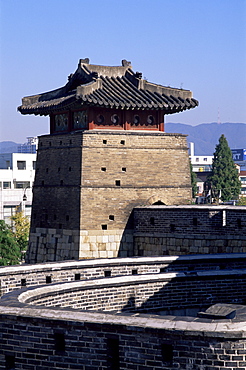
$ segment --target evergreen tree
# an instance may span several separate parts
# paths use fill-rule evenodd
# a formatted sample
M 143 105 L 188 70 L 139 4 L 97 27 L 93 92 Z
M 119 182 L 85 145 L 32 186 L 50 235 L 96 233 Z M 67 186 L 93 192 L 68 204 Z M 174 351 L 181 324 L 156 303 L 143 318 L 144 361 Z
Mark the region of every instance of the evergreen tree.
M 4 220 L 0 220 L 0 266 L 14 265 L 19 263 L 21 258 L 21 252 L 19 247 L 13 234 L 13 233 L 10 228 L 5 222 Z
M 224 135 L 222 134 L 219 140 L 219 144 L 217 144 L 215 149 L 213 161 L 211 174 L 208 178 L 208 182 L 210 186 L 212 192 L 212 196 L 219 199 L 219 198 L 223 201 L 227 201 L 231 199 L 240 195 L 241 183 L 238 177 L 238 172 L 235 166 L 234 162 L 232 158 L 232 154 L 227 141 Z

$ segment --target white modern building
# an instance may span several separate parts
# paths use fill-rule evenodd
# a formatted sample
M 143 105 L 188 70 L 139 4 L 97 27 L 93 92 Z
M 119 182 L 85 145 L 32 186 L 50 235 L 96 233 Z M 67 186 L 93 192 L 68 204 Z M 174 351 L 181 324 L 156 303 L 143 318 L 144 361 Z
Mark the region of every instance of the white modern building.
M 240 179 L 242 185 L 241 190 L 241 195 L 245 197 L 246 197 L 246 169 L 245 171 L 241 171 L 239 175 L 239 179 Z
M 32 188 L 34 180 L 36 163 L 36 153 L 2 153 L 0 156 L 0 219 L 4 220 L 8 223 L 10 223 L 10 217 L 15 213 L 18 208 L 24 211 L 25 216 L 30 217 L 31 213 L 32 195 Z
M 193 172 L 204 172 L 211 171 L 212 167 L 213 156 L 209 156 L 203 155 L 204 156 L 195 155 L 194 147 L 194 143 L 192 141 L 190 144 L 190 158 L 193 170 Z

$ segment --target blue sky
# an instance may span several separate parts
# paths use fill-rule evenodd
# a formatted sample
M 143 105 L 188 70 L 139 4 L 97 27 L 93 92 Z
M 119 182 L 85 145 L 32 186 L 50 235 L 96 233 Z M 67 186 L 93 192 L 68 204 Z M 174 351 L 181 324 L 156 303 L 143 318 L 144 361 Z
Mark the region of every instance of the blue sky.
M 68 75 L 76 70 L 79 59 L 89 57 L 92 64 L 113 65 L 120 65 L 122 59 L 130 60 L 134 71 L 140 71 L 149 81 L 165 85 L 192 90 L 194 98 L 199 100 L 200 106 L 193 110 L 165 117 L 165 122 L 178 122 L 193 125 L 218 121 L 218 111 L 220 122 L 246 123 L 246 0 L 108 0 L 0 0 L 1 27 L 0 32 L 1 72 L 0 99 L 1 119 L 0 141 L 9 140 L 25 143 L 26 137 L 49 133 L 49 117 L 23 116 L 15 110 L 21 103 L 22 97 L 54 89 L 64 85 Z

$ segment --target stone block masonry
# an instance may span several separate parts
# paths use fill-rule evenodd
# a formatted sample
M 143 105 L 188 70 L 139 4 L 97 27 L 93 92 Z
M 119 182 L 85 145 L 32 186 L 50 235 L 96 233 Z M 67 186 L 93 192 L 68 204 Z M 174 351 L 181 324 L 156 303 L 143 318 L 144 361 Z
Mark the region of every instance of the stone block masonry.
M 39 144 L 36 175 L 33 193 L 33 206 L 29 249 L 26 258 L 27 263 L 64 260 L 68 259 L 125 257 L 134 255 L 133 244 L 133 227 L 131 216 L 134 207 L 159 202 L 163 204 L 180 204 L 185 203 L 191 199 L 191 191 L 187 145 L 185 135 L 177 134 L 167 134 L 160 132 L 127 131 L 122 132 L 116 131 L 94 130 L 90 131 L 86 131 L 66 134 L 48 135 L 39 138 Z

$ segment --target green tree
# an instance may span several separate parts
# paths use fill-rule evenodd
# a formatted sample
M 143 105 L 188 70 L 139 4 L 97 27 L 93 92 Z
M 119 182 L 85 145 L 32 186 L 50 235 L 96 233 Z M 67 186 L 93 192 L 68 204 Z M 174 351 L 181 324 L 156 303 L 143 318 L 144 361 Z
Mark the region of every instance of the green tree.
M 238 202 L 237 205 L 240 206 L 246 206 L 246 197 L 241 197 Z
M 238 177 L 238 172 L 235 166 L 234 162 L 232 158 L 232 154 L 227 141 L 224 135 L 222 134 L 219 140 L 219 142 L 216 146 L 213 159 L 211 175 L 208 178 L 208 182 L 210 186 L 212 192 L 212 196 L 223 201 L 227 201 L 233 198 L 237 198 L 240 193 L 241 183 Z
M 19 263 L 21 258 L 21 252 L 13 233 L 10 227 L 2 220 L 0 220 L 0 264 L 1 266 L 14 265 Z
M 192 196 L 194 199 L 197 193 L 197 177 L 195 173 L 193 171 L 192 165 L 190 161 L 190 172 L 191 180 L 192 192 Z
M 22 211 L 16 211 L 15 215 L 12 216 L 11 219 L 14 223 L 13 228 L 13 233 L 20 250 L 22 253 L 26 251 L 28 244 L 28 240 L 30 225 L 29 219 L 25 216 L 24 215 Z

